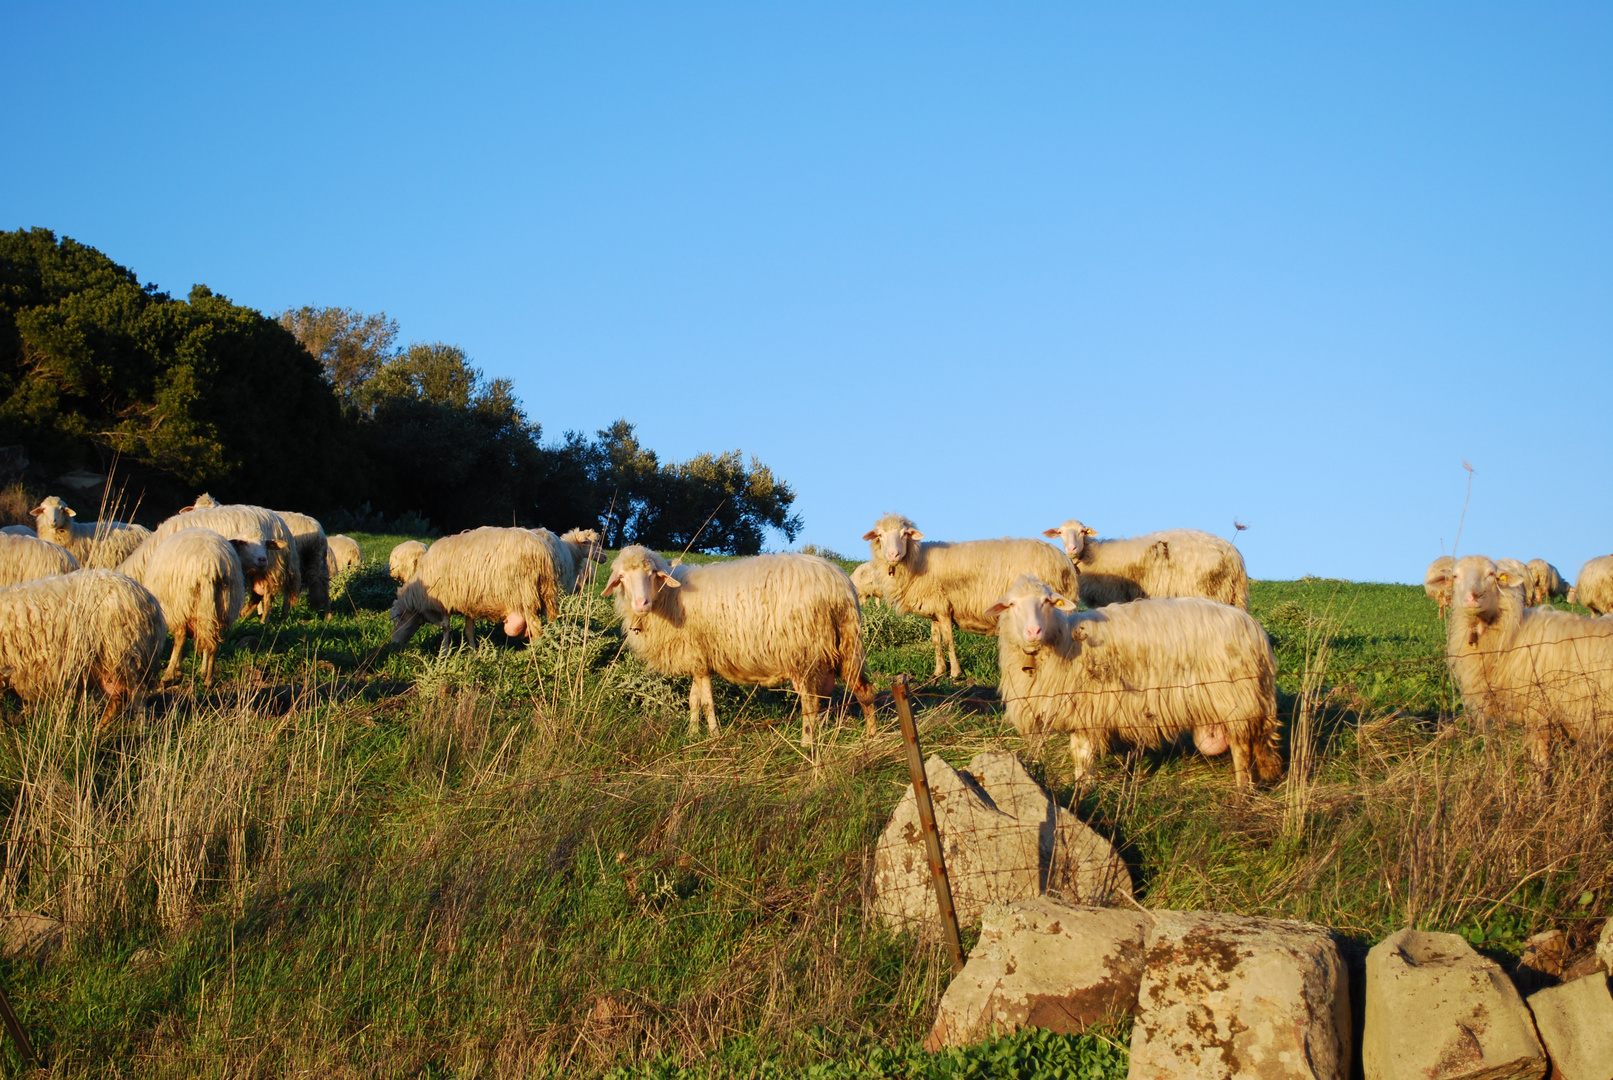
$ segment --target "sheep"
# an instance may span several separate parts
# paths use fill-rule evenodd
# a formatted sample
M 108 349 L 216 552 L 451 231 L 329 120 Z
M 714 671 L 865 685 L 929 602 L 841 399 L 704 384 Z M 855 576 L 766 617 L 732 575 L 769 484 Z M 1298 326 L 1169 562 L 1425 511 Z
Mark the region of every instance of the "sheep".
M 421 558 L 427 549 L 427 545 L 419 541 L 407 540 L 395 546 L 389 556 L 389 570 L 390 576 L 401 583 L 405 583 L 415 576 Z
M 34 529 L 28 526 L 19 524 L 0 527 L 0 534 L 30 537 L 36 537 L 37 533 Z
M 667 675 L 691 676 L 689 732 L 696 735 L 702 711 L 711 733 L 719 731 L 711 682 L 713 674 L 739 684 L 777 685 L 788 680 L 800 696 L 803 715 L 802 746 L 813 746 L 820 701 L 831 696 L 838 675 L 863 707 L 867 736 L 875 734 L 874 689 L 867 679 L 859 609 L 855 589 L 843 571 L 821 557 L 801 554 L 760 555 L 705 566 L 669 565 L 662 556 L 640 545 L 624 547 L 613 563 L 603 593 L 613 594 L 628 646 L 648 666 Z
M 180 509 L 179 513 L 184 513 L 199 509 L 213 508 L 221 505 L 208 493 L 205 492 L 195 498 L 194 502 L 190 505 Z
M 576 592 L 591 587 L 595 579 L 595 567 L 603 560 L 602 538 L 597 530 L 591 529 L 574 528 L 561 535 L 558 540 L 570 550 L 575 570 L 574 581 L 565 588 L 567 593 Z
M 1568 595 L 1569 602 L 1583 605 L 1597 615 L 1605 615 L 1613 611 L 1613 555 L 1605 555 L 1588 560 L 1581 568 L 1575 585 Z
M 448 648 L 448 622 L 454 612 L 464 615 L 467 643 L 475 644 L 474 619 L 487 618 L 502 622 L 507 636 L 530 639 L 542 631 L 537 618 L 554 619 L 558 614 L 558 582 L 552 547 L 531 530 L 512 527 L 482 527 L 438 540 L 420 558 L 414 575 L 400 588 L 390 613 L 394 629 L 391 641 L 394 645 L 405 643 L 424 621 L 444 628 L 442 649 Z
M 857 592 L 860 603 L 871 601 L 883 601 L 883 596 L 880 590 L 878 571 L 873 561 L 865 561 L 857 566 L 849 576 Z
M 1248 577 L 1242 556 L 1233 544 L 1209 533 L 1188 529 L 1166 530 L 1123 539 L 1093 539 L 1095 531 L 1072 519 L 1043 532 L 1044 536 L 1062 538 L 1064 549 L 1080 573 L 1080 602 L 1092 608 L 1144 598 L 1201 597 L 1248 610 Z
M 1092 764 L 1114 737 L 1148 748 L 1190 731 L 1202 752 L 1212 755 L 1231 747 L 1235 785 L 1240 791 L 1251 787 L 1251 770 L 1260 781 L 1276 781 L 1284 769 L 1275 749 L 1278 735 L 1275 656 L 1268 636 L 1256 620 L 1233 606 L 1197 597 L 1139 600 L 1075 614 L 1075 602 L 1032 575 L 1022 575 L 987 612 L 999 619 L 999 691 L 1010 723 L 1027 738 L 1049 731 L 1068 732 L 1078 783 L 1093 778 Z
M 1530 579 L 1529 604 L 1533 606 L 1548 604 L 1554 597 L 1566 597 L 1568 587 L 1555 567 L 1544 559 L 1531 559 L 1526 565 Z
M 1527 579 L 1481 555 L 1459 559 L 1446 586 L 1455 596 L 1447 632 L 1447 663 L 1468 712 L 1491 719 L 1522 723 L 1533 761 L 1542 769 L 1548 765 L 1553 730 L 1559 729 L 1576 741 L 1592 734 L 1613 734 L 1613 618 L 1588 617 L 1526 604 Z
M 362 563 L 362 551 L 358 542 L 343 534 L 335 534 L 327 537 L 327 576 L 332 577 L 344 570 L 358 566 Z
M 155 550 L 155 543 L 185 528 L 198 527 L 210 529 L 226 539 L 261 542 L 266 550 L 267 568 L 260 573 L 245 569 L 248 592 L 258 597 L 257 612 L 263 622 L 268 623 L 273 597 L 285 596 L 287 601 L 301 593 L 301 561 L 295 549 L 292 531 L 279 516 L 265 508 L 243 504 L 225 504 L 185 511 L 166 519 L 141 546 L 118 567 L 121 571 L 137 579 L 142 576 L 144 564 Z
M 0 588 L 32 579 L 69 573 L 80 569 L 80 563 L 70 552 L 56 544 L 30 536 L 3 534 L 0 538 Z
M 1430 564 L 1425 573 L 1425 593 L 1436 602 L 1440 619 L 1443 620 L 1450 601 L 1449 582 L 1455 566 L 1455 557 L 1446 555 L 1437 558 Z
M 955 650 L 953 624 L 979 634 L 995 635 L 997 620 L 985 612 L 1019 575 L 1032 572 L 1072 596 L 1078 588 L 1077 569 L 1054 548 L 1037 540 L 1009 538 L 952 543 L 923 541 L 923 535 L 909 519 L 897 514 L 887 514 L 862 538 L 870 543 L 871 556 L 886 604 L 897 611 L 931 618 L 935 677 L 943 674 L 943 650 L 954 680 L 963 675 Z
M 79 524 L 72 520 L 77 514 L 57 496 L 49 496 L 29 512 L 36 518 L 35 530 L 39 538 L 55 543 L 71 552 L 81 565 L 88 568 L 113 568 L 128 557 L 152 533 L 142 526 L 113 521 Z
M 227 540 L 210 529 L 191 526 L 162 539 L 141 568 L 140 582 L 158 598 L 165 622 L 175 641 L 170 659 L 160 681 L 163 685 L 177 679 L 186 638 L 191 638 L 200 661 L 204 687 L 211 686 L 216 655 L 227 631 L 239 619 L 246 595 L 246 568 L 262 573 L 267 567 L 267 553 L 261 542 L 239 539 Z
M 290 530 L 297 551 L 302 589 L 307 591 L 309 604 L 326 619 L 330 618 L 329 587 L 330 578 L 328 542 L 320 521 L 308 515 L 290 511 L 275 511 Z M 292 592 L 286 596 L 286 614 L 297 595 Z
M 0 689 L 11 688 L 28 704 L 92 684 L 100 688 L 108 698 L 101 719 L 102 728 L 145 687 L 167 633 L 160 604 L 150 591 L 126 576 L 108 569 L 91 569 L 36 579 L 0 589 Z

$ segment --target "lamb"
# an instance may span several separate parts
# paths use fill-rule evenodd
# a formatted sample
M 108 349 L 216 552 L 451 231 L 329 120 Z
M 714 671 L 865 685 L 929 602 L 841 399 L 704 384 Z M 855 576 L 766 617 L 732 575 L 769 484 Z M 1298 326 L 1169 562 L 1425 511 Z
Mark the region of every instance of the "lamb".
M 141 582 L 159 601 L 165 622 L 174 639 L 172 654 L 160 681 L 163 685 L 177 678 L 187 637 L 194 641 L 194 650 L 199 657 L 204 687 L 211 687 L 216 655 L 230 627 L 239 619 L 246 595 L 246 567 L 261 573 L 267 566 L 267 551 L 260 542 L 240 539 L 227 540 L 210 529 L 191 526 L 161 540 L 141 568 Z
M 143 576 L 143 566 L 157 548 L 155 543 L 185 528 L 198 527 L 210 529 L 229 541 L 237 539 L 261 543 L 266 550 L 267 566 L 261 574 L 244 568 L 249 593 L 258 596 L 257 608 L 260 619 L 267 624 L 274 596 L 284 596 L 287 604 L 301 592 L 301 568 L 291 530 L 279 516 L 265 508 L 243 504 L 226 504 L 185 511 L 166 519 L 142 545 L 118 567 L 121 571 L 137 579 Z
M 309 515 L 290 511 L 275 511 L 290 530 L 297 551 L 302 589 L 306 590 L 310 605 L 325 618 L 330 618 L 329 587 L 330 580 L 328 543 L 321 522 Z M 286 608 L 288 615 L 290 605 L 297 597 L 296 592 L 286 596 Z
M 1580 616 L 1546 607 L 1526 607 L 1527 579 L 1483 556 L 1466 556 L 1459 560 L 1445 585 L 1455 596 L 1447 633 L 1447 663 L 1467 710 L 1475 715 L 1522 724 L 1534 763 L 1543 768 L 1548 765 L 1553 730 L 1560 729 L 1573 740 L 1613 732 L 1613 619 Z
M 327 537 L 327 576 L 332 578 L 343 570 L 358 566 L 362 563 L 362 551 L 358 542 L 343 534 L 335 534 Z
M 1425 593 L 1437 603 L 1440 620 L 1443 620 L 1450 601 L 1449 582 L 1454 571 L 1455 561 L 1454 556 L 1441 556 L 1430 563 L 1425 573 Z
M 1544 559 L 1532 559 L 1526 565 L 1530 579 L 1529 603 L 1532 607 L 1547 604 L 1555 597 L 1566 597 L 1568 590 L 1567 584 L 1562 578 L 1558 570 Z
M 995 635 L 998 621 L 986 611 L 1019 575 L 1030 573 L 1050 582 L 1060 590 L 1074 596 L 1078 582 L 1076 568 L 1054 548 L 1037 540 L 1010 538 L 953 543 L 923 542 L 923 535 L 909 519 L 897 514 L 887 514 L 862 538 L 868 541 L 885 602 L 896 611 L 930 617 L 935 655 L 934 676 L 943 674 L 943 649 L 954 680 L 963 675 L 955 650 L 953 624 L 973 633 Z
M 1568 598 L 1570 603 L 1577 603 L 1586 607 L 1598 616 L 1613 613 L 1613 555 L 1605 555 L 1588 560 L 1581 568 L 1575 587 L 1570 592 Z
M 1269 638 L 1256 620 L 1233 606 L 1196 597 L 1140 600 L 1076 614 L 1073 601 L 1032 575 L 1022 575 L 988 611 L 999 619 L 999 691 L 1010 723 L 1027 738 L 1049 731 L 1068 732 L 1078 781 L 1091 779 L 1094 760 L 1115 737 L 1148 748 L 1190 731 L 1201 751 L 1213 755 L 1231 747 L 1235 787 L 1247 790 L 1253 777 L 1271 782 L 1282 776 L 1283 764 L 1275 751 L 1278 735 L 1275 658 Z
M 113 521 L 79 524 L 72 520 L 77 514 L 56 496 L 48 496 L 30 512 L 35 518 L 37 535 L 68 550 L 86 568 L 113 568 L 128 557 L 152 533 L 142 526 Z
M 1072 519 L 1044 532 L 1043 536 L 1062 538 L 1065 551 L 1080 573 L 1080 602 L 1092 608 L 1144 598 L 1201 597 L 1248 610 L 1248 578 L 1242 555 L 1232 543 L 1208 533 L 1189 529 L 1164 530 L 1124 539 L 1094 540 L 1095 531 Z
M 421 558 L 427 549 L 427 545 L 419 541 L 407 540 L 395 546 L 389 556 L 389 570 L 390 576 L 401 583 L 405 583 L 415 576 Z
M 72 692 L 89 685 L 98 686 L 108 698 L 100 721 L 103 727 L 144 688 L 164 641 L 166 630 L 159 602 L 147 589 L 124 575 L 108 569 L 90 569 L 74 573 L 40 578 L 0 589 L 0 688 L 13 688 L 25 702 L 35 703 L 57 693 Z
M 36 531 L 31 527 L 24 525 L 7 525 L 0 528 L 0 534 L 19 536 L 33 537 L 37 536 Z
M 857 592 L 860 603 L 871 601 L 882 601 L 883 597 L 879 586 L 879 573 L 873 561 L 865 561 L 857 566 L 849 576 Z
M 5 534 L 0 536 L 0 587 L 6 587 L 32 579 L 69 573 L 81 569 L 78 560 L 67 550 L 53 543 L 28 536 Z
M 512 527 L 482 527 L 438 540 L 420 558 L 415 574 L 400 588 L 390 613 L 394 628 L 392 644 L 406 643 L 424 621 L 444 628 L 442 648 L 447 649 L 449 620 L 456 611 L 465 617 L 467 643 L 475 644 L 474 619 L 485 618 L 501 621 L 507 636 L 530 639 L 541 631 L 538 618 L 553 619 L 558 615 L 558 579 L 551 546 L 531 530 Z
M 628 645 L 644 663 L 663 674 L 691 677 L 689 734 L 697 734 L 702 711 L 712 734 L 718 730 L 711 680 L 714 674 L 735 683 L 774 686 L 788 680 L 802 698 L 802 746 L 813 746 L 820 702 L 832 694 L 837 677 L 843 679 L 862 707 L 868 736 L 875 733 L 874 690 L 867 678 L 857 595 L 846 574 L 822 557 L 799 554 L 760 555 L 705 566 L 669 565 L 662 556 L 641 545 L 624 548 L 613 562 L 604 592 L 614 596 Z

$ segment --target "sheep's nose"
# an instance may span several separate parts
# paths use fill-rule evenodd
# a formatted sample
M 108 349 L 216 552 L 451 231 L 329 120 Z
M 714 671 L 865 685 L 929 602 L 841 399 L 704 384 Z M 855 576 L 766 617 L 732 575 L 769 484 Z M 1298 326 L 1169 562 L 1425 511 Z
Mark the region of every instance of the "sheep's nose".
M 650 607 L 648 600 L 636 599 L 633 604 L 635 613 L 640 614 L 646 613 Z
M 1025 636 L 1029 639 L 1035 640 L 1040 638 L 1043 632 L 1042 627 L 1038 624 L 1030 624 L 1025 627 Z

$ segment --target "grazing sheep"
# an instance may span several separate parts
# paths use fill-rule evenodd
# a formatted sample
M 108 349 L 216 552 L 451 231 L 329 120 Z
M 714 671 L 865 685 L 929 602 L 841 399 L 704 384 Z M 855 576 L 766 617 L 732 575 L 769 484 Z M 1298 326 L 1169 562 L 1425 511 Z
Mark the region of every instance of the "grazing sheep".
M 69 573 L 81 569 L 78 560 L 64 548 L 29 535 L 0 534 L 0 587 L 6 587 L 37 578 Z
M 1553 598 L 1566 596 L 1568 587 L 1557 569 L 1544 559 L 1532 559 L 1526 564 L 1530 580 L 1529 603 L 1532 607 L 1550 603 Z
M 230 627 L 239 619 L 246 595 L 245 567 L 266 570 L 267 552 L 260 542 L 238 539 L 227 540 L 209 528 L 185 528 L 159 541 L 142 568 L 141 583 L 155 595 L 161 605 L 164 620 L 174 639 L 172 654 L 160 681 L 165 684 L 177 678 L 187 637 L 194 641 L 194 650 L 200 658 L 204 686 L 211 686 L 215 657 Z
M 37 536 L 36 531 L 31 527 L 24 525 L 8 525 L 0 528 L 0 534 L 19 536 L 33 537 Z
M 604 593 L 613 594 L 628 645 L 646 665 L 664 674 L 691 677 L 689 733 L 697 733 L 702 710 L 712 734 L 718 729 L 711 679 L 714 674 L 735 683 L 772 686 L 789 681 L 800 696 L 803 716 L 802 746 L 813 745 L 820 700 L 831 696 L 838 675 L 861 703 L 869 736 L 875 732 L 874 691 L 866 676 L 860 617 L 855 590 L 844 572 L 821 557 L 799 554 L 760 555 L 704 566 L 670 566 L 660 554 L 634 544 L 622 550 L 613 563 Z
M 1606 615 L 1613 611 L 1613 554 L 1592 558 L 1582 566 L 1574 588 L 1570 591 L 1568 599 L 1586 607 L 1597 615 Z
M 362 552 L 358 542 L 343 534 L 335 534 L 327 537 L 327 576 L 332 577 L 344 570 L 361 565 L 362 560 Z
M 1028 572 L 1052 583 L 1071 596 L 1077 591 L 1077 569 L 1054 548 L 1037 540 L 1009 538 L 952 543 L 923 541 L 923 535 L 909 519 L 897 514 L 887 514 L 862 538 L 869 541 L 872 557 L 885 602 L 898 612 L 928 616 L 932 621 L 932 639 L 935 653 L 934 676 L 943 674 L 943 649 L 954 680 L 962 676 L 954 645 L 953 624 L 978 634 L 996 634 L 997 619 L 985 613 L 1017 577 Z
M 140 526 L 114 521 L 107 521 L 85 524 L 75 523 L 76 513 L 56 496 L 49 496 L 30 512 L 36 519 L 36 532 L 39 537 L 65 548 L 86 568 L 113 568 L 128 557 L 152 532 Z
M 1613 732 L 1613 619 L 1580 616 L 1546 607 L 1526 606 L 1527 578 L 1480 555 L 1459 559 L 1446 586 L 1455 596 L 1447 635 L 1447 663 L 1468 711 L 1477 715 L 1523 724 L 1533 760 L 1542 768 L 1547 767 L 1553 730 L 1560 729 L 1575 741 L 1591 734 Z
M 999 618 L 999 692 L 1011 723 L 1026 737 L 1050 731 L 1067 732 L 1078 779 L 1091 779 L 1093 762 L 1116 736 L 1138 746 L 1153 747 L 1190 731 L 1201 750 L 1212 755 L 1231 746 L 1236 788 L 1247 789 L 1253 777 L 1274 782 L 1283 772 L 1277 753 L 1276 668 L 1271 642 L 1257 621 L 1233 606 L 1199 598 L 1146 599 L 1075 614 L 1075 603 L 1031 575 L 1023 575 L 988 611 Z
M 875 601 L 883 602 L 883 596 L 880 590 L 878 569 L 872 561 L 865 561 L 857 566 L 850 575 L 860 603 Z
M 414 575 L 400 588 L 390 613 L 394 628 L 392 644 L 406 643 L 424 621 L 444 628 L 442 648 L 447 649 L 449 620 L 454 612 L 464 615 L 467 643 L 475 644 L 474 619 L 484 618 L 502 622 L 506 635 L 530 639 L 541 631 L 539 616 L 552 620 L 558 613 L 558 582 L 551 544 L 531 530 L 513 527 L 482 527 L 437 540 L 420 558 Z
M 1449 583 L 1454 571 L 1455 561 L 1454 556 L 1441 556 L 1430 563 L 1425 573 L 1425 593 L 1437 603 L 1440 619 L 1444 619 L 1446 610 L 1450 602 L 1450 592 Z
M 595 567 L 603 561 L 602 538 L 597 530 L 591 529 L 574 528 L 561 535 L 558 540 L 570 550 L 575 571 L 572 583 L 565 586 L 566 593 L 577 592 L 592 586 L 595 579 Z
M 407 540 L 395 546 L 389 556 L 389 575 L 402 584 L 416 576 L 418 565 L 422 556 L 427 550 L 427 545 L 419 541 Z
M 108 697 L 100 722 L 104 726 L 144 688 L 163 643 L 166 630 L 159 602 L 147 589 L 124 575 L 108 569 L 91 569 L 69 574 L 39 578 L 0 590 L 0 688 L 13 688 L 25 702 L 34 703 L 54 693 L 72 692 L 93 683 Z
M 301 592 L 301 561 L 295 549 L 292 531 L 279 516 L 265 508 L 243 504 L 227 504 L 185 511 L 163 521 L 151 536 L 118 569 L 138 580 L 143 574 L 144 564 L 155 550 L 155 541 L 164 539 L 185 528 L 198 527 L 210 529 L 229 541 L 237 539 L 261 543 L 266 550 L 267 566 L 261 574 L 244 568 L 249 594 L 258 596 L 257 609 L 260 619 L 267 624 L 274 596 L 287 597 L 287 603 Z
M 1091 608 L 1146 598 L 1201 597 L 1248 610 L 1248 578 L 1242 555 L 1232 543 L 1208 533 L 1189 529 L 1166 530 L 1123 539 L 1093 539 L 1095 531 L 1072 519 L 1044 532 L 1043 536 L 1062 538 L 1064 549 L 1080 573 L 1080 601 Z
M 328 542 L 321 523 L 310 515 L 289 511 L 275 511 L 290 530 L 298 554 L 301 586 L 307 592 L 309 604 L 326 619 L 330 618 L 329 587 L 330 578 Z M 286 615 L 298 594 L 293 593 L 286 596 Z

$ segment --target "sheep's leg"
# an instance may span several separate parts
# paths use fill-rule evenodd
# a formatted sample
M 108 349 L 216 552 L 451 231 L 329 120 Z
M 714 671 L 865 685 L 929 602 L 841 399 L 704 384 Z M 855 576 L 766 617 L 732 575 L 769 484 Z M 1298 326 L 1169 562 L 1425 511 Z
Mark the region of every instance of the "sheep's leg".
M 1103 748 L 1096 739 L 1084 732 L 1070 733 L 1069 742 L 1075 774 L 1075 781 L 1078 788 L 1091 783 L 1095 778 L 1094 761 Z
M 809 679 L 794 678 L 791 682 L 800 699 L 802 714 L 802 727 L 801 746 L 809 748 L 813 746 L 815 729 L 819 703 L 815 678 Z
M 439 649 L 439 656 L 446 656 L 450 650 L 452 637 L 452 611 L 445 611 L 442 627 L 442 637 Z
M 1543 776 L 1550 768 L 1552 733 L 1548 723 L 1538 721 L 1528 725 L 1527 740 L 1532 763 Z
M 709 734 L 716 735 L 719 730 L 715 706 L 713 687 L 711 678 L 709 674 L 702 677 L 703 686 L 702 693 Z
M 956 680 L 961 679 L 963 672 L 955 651 L 954 626 L 951 618 L 947 617 L 940 623 L 944 639 L 950 667 L 951 679 Z
M 932 617 L 931 636 L 932 644 L 934 651 L 934 662 L 933 677 L 940 678 L 944 672 L 944 651 L 940 620 Z
M 201 652 L 202 681 L 204 689 L 210 689 L 212 684 L 216 649 L 210 648 Z
M 476 644 L 476 628 L 475 619 L 467 613 L 464 617 L 465 637 L 465 641 L 468 648 L 474 649 Z
M 1243 738 L 1232 741 L 1231 752 L 1234 776 L 1234 788 L 1241 793 L 1247 791 L 1253 786 L 1250 773 L 1251 751 L 1249 739 Z
M 873 685 L 866 680 L 862 680 L 851 688 L 861 707 L 865 720 L 865 738 L 873 738 L 877 733 L 877 721 L 875 705 L 876 697 Z
M 161 684 L 167 684 L 178 678 L 180 670 L 183 649 L 186 639 L 186 628 L 181 624 L 173 629 L 174 645 L 170 660 L 160 680 Z

